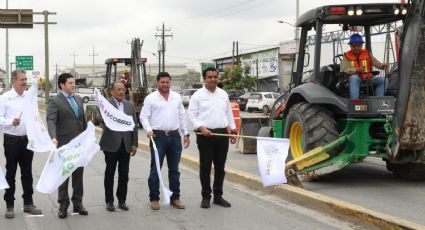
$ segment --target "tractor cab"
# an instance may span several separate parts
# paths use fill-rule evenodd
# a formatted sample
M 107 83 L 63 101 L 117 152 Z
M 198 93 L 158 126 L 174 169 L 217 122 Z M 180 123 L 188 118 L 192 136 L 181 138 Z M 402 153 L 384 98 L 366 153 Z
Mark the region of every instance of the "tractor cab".
M 345 52 L 351 50 L 347 42 L 351 35 L 356 33 L 362 35 L 364 42 L 363 47 L 383 63 L 391 62 L 393 67 L 397 61 L 396 54 L 397 50 L 392 46 L 391 36 L 397 27 L 406 18 L 407 4 L 357 4 L 351 5 L 324 6 L 311 10 L 300 16 L 296 25 L 301 28 L 299 51 L 295 70 L 292 80 L 294 86 L 291 90 L 294 98 L 289 97 L 286 107 L 290 106 L 299 101 L 299 97 L 316 104 L 320 104 L 334 111 L 339 115 L 355 117 L 377 117 L 394 113 L 394 108 L 397 77 L 391 75 L 387 72 L 374 68 L 372 74 L 387 78 L 386 86 L 388 94 L 383 97 L 375 97 L 373 84 L 371 80 L 362 80 L 360 87 L 360 99 L 351 101 L 349 94 L 348 74 L 342 71 L 341 62 Z M 306 84 L 302 79 L 309 68 L 311 73 L 310 81 Z M 390 36 L 389 47 L 385 40 L 385 48 L 382 42 L 371 42 L 386 39 L 386 33 Z M 323 32 L 330 29 L 335 29 L 331 32 Z M 304 63 L 311 63 L 307 68 Z M 384 59 L 379 54 L 384 54 Z M 383 103 L 385 108 L 380 108 Z M 394 56 L 390 59 L 390 53 Z M 306 86 L 298 87 L 304 84 Z

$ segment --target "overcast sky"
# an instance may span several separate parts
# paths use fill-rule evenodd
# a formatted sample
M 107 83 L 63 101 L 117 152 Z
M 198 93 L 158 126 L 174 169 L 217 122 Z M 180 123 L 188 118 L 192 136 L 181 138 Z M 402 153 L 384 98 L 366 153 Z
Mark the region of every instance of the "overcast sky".
M 57 15 L 50 16 L 50 20 L 59 24 L 49 26 L 50 55 L 51 73 L 56 62 L 60 68 L 73 66 L 73 53 L 77 53 L 76 64 L 92 64 L 92 58 L 90 54 L 94 45 L 96 55 L 95 64 L 102 64 L 106 58 L 115 57 L 130 57 L 130 47 L 128 43 L 134 37 L 139 37 L 144 40 L 142 56 L 147 57 L 149 63 L 157 63 L 157 58 L 150 53 L 157 52 L 158 41 L 155 37 L 156 29 L 161 26 L 163 21 L 173 35 L 173 39 L 167 39 L 166 63 L 180 63 L 195 66 L 200 61 L 207 61 L 215 57 L 231 55 L 232 41 L 238 41 L 241 51 L 274 45 L 280 41 L 292 39 L 294 35 L 294 30 L 290 25 L 276 23 L 279 19 L 295 24 L 295 0 L 123 0 L 117 1 L 103 0 L 9 0 L 9 9 L 32 9 L 38 12 L 45 10 L 56 12 Z M 34 29 L 15 29 L 9 30 L 10 49 L 10 60 L 14 62 L 15 56 L 26 55 L 33 55 L 36 69 L 44 71 L 44 34 L 42 25 L 34 25 Z M 313 8 L 322 5 L 353 3 L 347 0 L 300 0 L 300 14 Z M 5 69 L 5 29 L 0 29 L 0 68 Z M 356 2 L 400 2 L 396 0 L 380 1 L 357 0 Z M 0 8 L 5 8 L 6 0 L 0 0 Z M 34 17 L 34 21 L 42 21 L 43 17 L 39 15 Z

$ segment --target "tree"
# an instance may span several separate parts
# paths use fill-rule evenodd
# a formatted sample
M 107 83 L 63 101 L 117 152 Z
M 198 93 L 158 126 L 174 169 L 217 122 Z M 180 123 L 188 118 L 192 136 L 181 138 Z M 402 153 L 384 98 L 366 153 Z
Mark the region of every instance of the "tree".
M 241 65 L 237 65 L 230 68 L 226 68 L 220 78 L 221 82 L 223 83 L 224 89 L 232 89 L 241 90 L 253 88 L 256 82 L 256 78 L 248 75 L 251 68 L 247 65 L 243 67 Z

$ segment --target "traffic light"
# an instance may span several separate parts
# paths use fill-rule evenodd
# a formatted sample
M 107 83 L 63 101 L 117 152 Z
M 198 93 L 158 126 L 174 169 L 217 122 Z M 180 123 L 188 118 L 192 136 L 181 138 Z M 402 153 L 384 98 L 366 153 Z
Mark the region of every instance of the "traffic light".
M 31 9 L 0 9 L 0 28 L 33 28 L 33 10 Z

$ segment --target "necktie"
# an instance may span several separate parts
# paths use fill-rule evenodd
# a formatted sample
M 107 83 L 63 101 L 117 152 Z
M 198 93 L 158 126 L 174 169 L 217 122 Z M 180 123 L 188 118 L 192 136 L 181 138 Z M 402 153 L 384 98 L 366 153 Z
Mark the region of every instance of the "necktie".
M 77 118 L 78 117 L 79 117 L 78 107 L 75 100 L 72 96 L 69 96 L 67 97 L 74 112 Z

